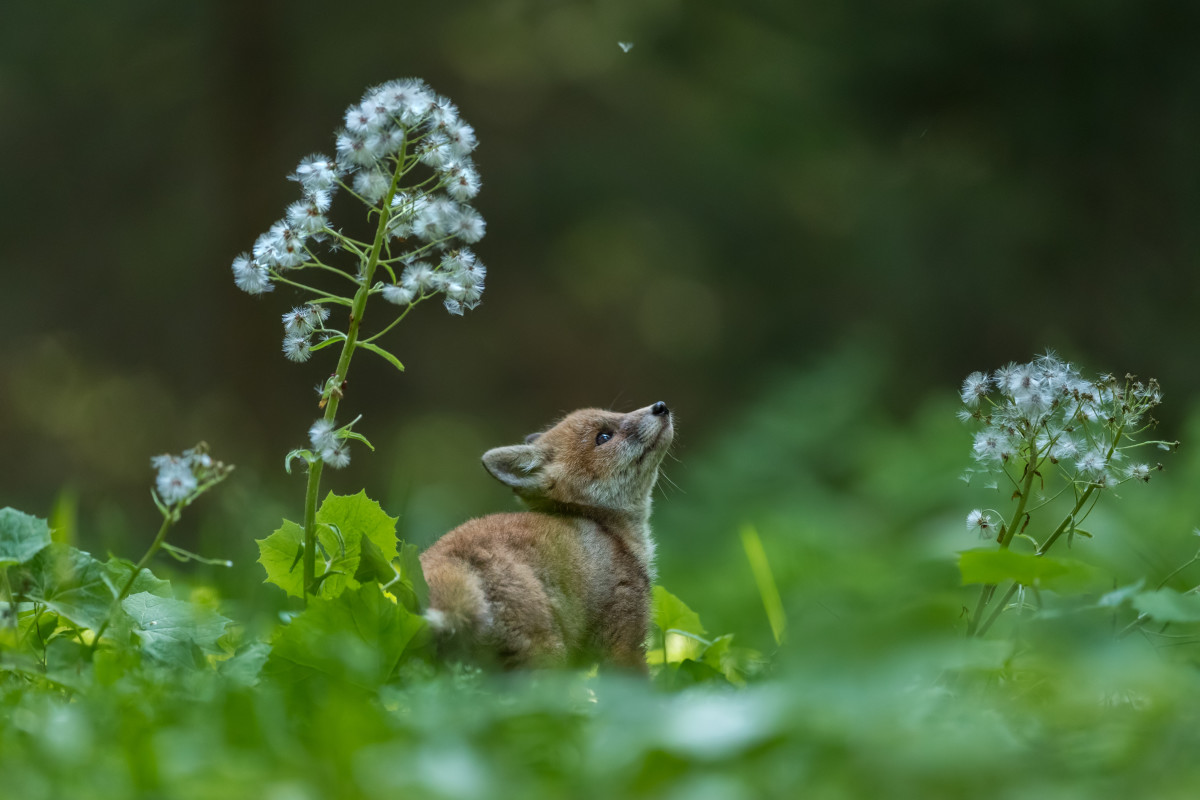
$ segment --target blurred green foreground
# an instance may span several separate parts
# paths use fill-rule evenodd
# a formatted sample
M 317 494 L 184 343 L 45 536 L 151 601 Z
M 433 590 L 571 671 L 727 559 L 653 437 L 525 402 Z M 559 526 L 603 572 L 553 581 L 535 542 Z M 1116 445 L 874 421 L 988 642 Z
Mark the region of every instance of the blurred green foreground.
M 1095 565 L 1104 585 L 1076 597 L 1030 592 L 1022 614 L 1010 610 L 984 640 L 965 640 L 966 611 L 978 589 L 960 586 L 955 553 L 981 545 L 964 528 L 966 512 L 979 505 L 1004 508 L 1008 498 L 959 477 L 970 463 L 968 435 L 956 419 L 953 390 L 934 396 L 907 422 L 883 418 L 872 398 L 885 389 L 886 371 L 865 352 L 847 351 L 799 377 L 779 381 L 704 451 L 688 454 L 688 494 L 664 482 L 655 519 L 662 582 L 699 614 L 707 639 L 732 632 L 742 655 L 734 686 L 710 669 L 683 660 L 688 648 L 667 642 L 670 664 L 649 683 L 621 676 L 560 673 L 495 676 L 414 661 L 383 681 L 361 679 L 372 653 L 331 647 L 322 657 L 343 667 L 286 680 L 262 667 L 252 646 L 220 669 L 183 669 L 150 658 L 104 659 L 64 684 L 32 677 L 0 651 L 0 796 L 7 798 L 309 798 L 402 796 L 443 798 L 632 797 L 681 798 L 819 797 L 1193 797 L 1200 774 L 1200 696 L 1195 664 L 1200 626 L 1186 621 L 1123 632 L 1137 613 L 1103 592 L 1139 582 L 1152 589 L 1198 549 L 1191 487 L 1200 479 L 1200 460 L 1186 446 L 1200 438 L 1200 412 L 1173 436 L 1186 445 L 1149 484 L 1124 487 L 1089 519 L 1090 540 L 1076 538 L 1069 555 Z M 281 594 L 247 560 L 235 568 L 242 586 L 223 599 L 201 573 L 174 575 L 175 594 L 238 620 L 227 635 L 246 644 L 278 624 L 253 596 Z M 739 531 L 756 530 L 783 600 L 786 626 L 777 645 Z M 1188 591 L 1200 577 L 1198 566 L 1172 576 L 1167 586 Z

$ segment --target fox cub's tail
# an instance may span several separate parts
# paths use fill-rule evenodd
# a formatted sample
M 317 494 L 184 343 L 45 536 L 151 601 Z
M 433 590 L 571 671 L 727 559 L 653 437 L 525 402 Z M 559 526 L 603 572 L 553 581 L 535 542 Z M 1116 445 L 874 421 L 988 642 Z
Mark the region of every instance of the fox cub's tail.
M 423 616 L 439 638 L 454 637 L 476 639 L 490 624 L 489 606 L 479 575 L 465 564 L 453 562 L 441 562 L 432 571 L 437 574 L 426 576 L 430 586 L 430 605 Z

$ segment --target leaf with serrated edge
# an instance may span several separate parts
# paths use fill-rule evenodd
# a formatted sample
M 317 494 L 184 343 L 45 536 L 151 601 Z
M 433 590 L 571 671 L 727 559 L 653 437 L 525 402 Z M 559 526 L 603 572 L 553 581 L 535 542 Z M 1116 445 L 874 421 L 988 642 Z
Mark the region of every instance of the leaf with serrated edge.
M 24 587 L 22 594 L 29 599 L 41 603 L 79 627 L 98 629 L 109 613 L 117 596 L 132 573 L 133 565 L 116 559 L 100 562 L 89 554 L 67 545 L 55 543 L 45 548 L 21 570 Z M 159 580 L 144 568 L 134 584 L 134 589 L 160 594 L 170 594 L 169 582 Z
M 653 590 L 653 598 L 652 613 L 654 624 L 662 630 L 677 630 L 696 635 L 703 636 L 706 632 L 701 623 L 697 614 L 693 611 L 681 600 L 662 587 L 656 585 Z
M 318 523 L 337 525 L 345 536 L 350 530 L 369 537 L 380 550 L 385 560 L 390 561 L 397 557 L 398 541 L 395 531 L 398 518 L 388 516 L 376 501 L 369 499 L 364 490 L 354 495 L 344 496 L 329 493 L 317 511 L 316 519 Z
M 335 597 L 347 588 L 357 588 L 361 583 L 353 577 L 358 573 L 362 552 L 362 537 L 366 537 L 376 546 L 383 561 L 390 563 L 398 554 L 398 541 L 395 531 L 397 518 L 389 517 L 376 502 L 368 498 L 364 490 L 354 495 L 343 496 L 329 493 L 317 511 L 316 520 L 319 524 L 318 536 L 329 552 L 338 554 L 331 561 L 329 569 L 340 574 L 328 578 L 322 585 L 322 596 Z M 334 527 L 340 534 L 340 540 L 331 532 Z
M 381 584 L 387 584 L 397 577 L 396 571 L 384 557 L 381 551 L 370 538 L 360 539 L 361 554 L 358 567 L 354 577 L 359 582 L 375 581 Z
M 303 571 L 296 554 L 302 550 L 304 535 L 303 528 L 297 524 L 285 519 L 281 527 L 264 539 L 256 540 L 260 553 L 258 561 L 264 568 L 267 574 L 265 582 L 273 583 L 281 588 L 290 596 L 303 597 L 302 575 Z
M 26 563 L 51 543 L 50 528 L 45 520 L 24 513 L 10 507 L 0 509 L 0 568 Z
M 217 644 L 230 621 L 209 608 L 171 598 L 165 598 L 143 592 L 131 595 L 123 601 L 122 607 L 132 620 L 132 629 L 145 653 L 166 664 L 188 668 L 196 667 L 204 654 L 225 654 Z
M 311 598 L 307 609 L 276 634 L 266 672 L 275 676 L 299 679 L 314 671 L 341 677 L 361 685 L 373 686 L 387 679 L 417 637 L 427 630 L 424 619 L 386 598 L 378 584 L 368 583 L 344 592 L 336 598 Z

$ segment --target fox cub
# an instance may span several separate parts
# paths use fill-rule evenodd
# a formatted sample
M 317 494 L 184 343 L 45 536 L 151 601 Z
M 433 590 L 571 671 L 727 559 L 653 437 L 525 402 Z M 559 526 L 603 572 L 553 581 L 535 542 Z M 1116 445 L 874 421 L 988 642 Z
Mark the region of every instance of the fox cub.
M 444 652 L 512 668 L 601 662 L 646 672 L 644 647 L 650 614 L 650 591 L 654 576 L 654 547 L 649 528 L 651 496 L 660 464 L 674 437 L 672 414 L 664 402 L 624 414 L 594 409 L 576 410 L 545 432 L 528 436 L 525 443 L 493 449 L 483 455 L 483 465 L 496 478 L 510 487 L 530 510 L 522 513 L 502 513 L 471 520 L 443 536 L 420 557 L 430 592 L 430 607 L 426 614 Z

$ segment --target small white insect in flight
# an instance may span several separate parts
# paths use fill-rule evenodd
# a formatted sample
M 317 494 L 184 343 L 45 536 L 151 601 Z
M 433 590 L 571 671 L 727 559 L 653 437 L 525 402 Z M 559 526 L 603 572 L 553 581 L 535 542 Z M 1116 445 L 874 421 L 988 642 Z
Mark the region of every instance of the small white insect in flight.
M 624 53 L 630 52 L 634 46 L 634 42 L 618 42 L 619 47 L 621 48 Z

